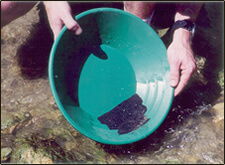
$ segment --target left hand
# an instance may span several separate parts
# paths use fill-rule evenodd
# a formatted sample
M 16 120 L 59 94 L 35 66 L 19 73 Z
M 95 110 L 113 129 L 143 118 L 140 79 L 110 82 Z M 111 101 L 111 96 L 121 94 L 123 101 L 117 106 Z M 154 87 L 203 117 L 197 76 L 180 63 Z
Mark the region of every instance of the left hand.
M 46 10 L 50 26 L 53 32 L 54 36 L 54 40 L 56 39 L 62 28 L 64 24 L 69 30 L 73 31 L 76 35 L 80 35 L 82 33 L 82 29 L 81 28 L 77 22 L 73 17 L 72 14 L 71 9 L 68 2 L 64 1 L 44 1 L 44 3 Z
M 191 46 L 191 42 L 190 40 L 191 34 L 189 31 L 180 28 L 180 29 L 175 30 L 172 43 L 170 45 L 167 50 L 168 59 L 170 66 L 170 85 L 175 88 L 175 92 L 174 95 L 177 96 L 184 89 L 196 68 L 195 60 Z

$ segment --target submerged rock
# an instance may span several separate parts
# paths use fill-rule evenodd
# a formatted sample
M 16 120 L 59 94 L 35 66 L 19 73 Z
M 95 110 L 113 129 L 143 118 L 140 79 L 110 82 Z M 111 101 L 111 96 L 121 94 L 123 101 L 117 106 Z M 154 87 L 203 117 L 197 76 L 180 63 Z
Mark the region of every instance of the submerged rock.
M 15 124 L 15 120 L 14 116 L 10 113 L 6 112 L 8 111 L 1 110 L 1 131 L 2 131 L 10 127 Z
M 218 82 L 222 89 L 223 94 L 224 92 L 224 70 L 223 70 L 219 72 L 218 78 Z
M 15 148 L 15 153 L 14 151 L 11 158 L 11 162 L 13 163 L 17 163 L 34 164 L 52 164 L 53 162 L 51 155 L 48 154 L 45 150 L 41 149 L 36 149 L 36 150 L 30 145 L 26 143 L 23 143 Z
M 213 120 L 212 120 L 214 124 L 215 128 L 215 130 L 222 132 L 220 133 L 224 132 L 224 102 L 218 102 L 220 103 L 216 103 L 212 108 L 211 111 L 213 115 Z
M 3 161 L 3 162 L 7 160 L 9 157 L 12 151 L 12 149 L 8 147 L 4 148 L 1 148 L 1 161 Z

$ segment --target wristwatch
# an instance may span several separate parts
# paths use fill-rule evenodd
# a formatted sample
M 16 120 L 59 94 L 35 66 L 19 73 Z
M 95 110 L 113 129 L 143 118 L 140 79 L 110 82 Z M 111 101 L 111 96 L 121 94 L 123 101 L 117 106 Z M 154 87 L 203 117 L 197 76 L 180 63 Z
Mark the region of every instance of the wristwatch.
M 187 20 L 179 20 L 177 21 L 172 25 L 170 29 L 172 33 L 173 32 L 175 32 L 173 31 L 179 28 L 182 28 L 187 30 L 191 32 L 193 37 L 195 30 L 195 23 L 191 22 L 193 21 Z

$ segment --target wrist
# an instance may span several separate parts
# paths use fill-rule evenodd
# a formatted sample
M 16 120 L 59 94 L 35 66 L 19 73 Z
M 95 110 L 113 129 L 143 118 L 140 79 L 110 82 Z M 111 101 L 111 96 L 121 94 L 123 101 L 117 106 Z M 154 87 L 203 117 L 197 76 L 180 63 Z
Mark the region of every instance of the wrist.
M 188 20 L 179 20 L 177 21 L 171 26 L 170 31 L 171 31 L 173 35 L 173 39 L 175 39 L 176 41 L 176 39 L 185 41 L 187 40 L 191 41 L 192 38 L 194 34 L 195 30 L 195 25 L 192 21 Z
M 192 37 L 192 33 L 191 32 L 187 30 L 182 28 L 179 28 L 175 30 L 173 34 L 173 41 L 177 42 L 188 43 L 186 42 L 190 43 Z

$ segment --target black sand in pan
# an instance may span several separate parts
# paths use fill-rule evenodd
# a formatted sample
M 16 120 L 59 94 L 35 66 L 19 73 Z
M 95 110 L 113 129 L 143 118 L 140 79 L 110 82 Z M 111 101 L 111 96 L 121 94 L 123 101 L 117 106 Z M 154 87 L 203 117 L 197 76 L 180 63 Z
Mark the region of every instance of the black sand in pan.
M 118 133 L 121 134 L 129 133 L 130 132 L 138 128 L 142 125 L 146 123 L 149 119 L 147 119 L 144 115 L 147 109 L 142 103 L 142 99 L 136 94 L 134 94 L 134 95 L 117 106 L 110 111 L 104 114 L 98 118 L 99 120 L 102 124 L 106 124 L 109 128 L 110 129 L 118 129 Z

